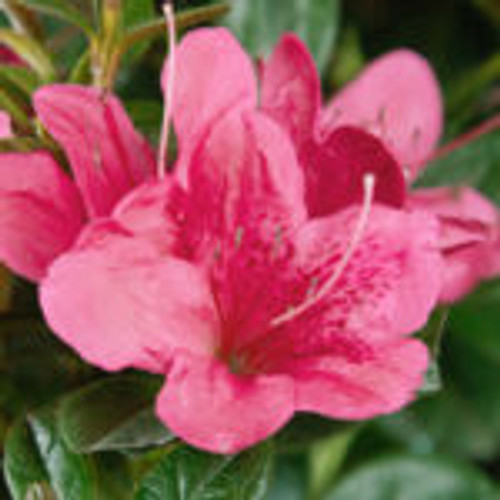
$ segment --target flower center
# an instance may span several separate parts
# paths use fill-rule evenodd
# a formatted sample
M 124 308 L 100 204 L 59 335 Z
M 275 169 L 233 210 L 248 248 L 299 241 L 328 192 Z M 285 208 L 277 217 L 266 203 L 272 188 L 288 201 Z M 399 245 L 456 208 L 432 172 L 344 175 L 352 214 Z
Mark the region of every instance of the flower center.
M 360 214 L 356 224 L 351 238 L 338 264 L 329 278 L 318 290 L 297 306 L 291 308 L 287 311 L 276 317 L 270 323 L 270 327 L 278 327 L 298 317 L 327 296 L 332 289 L 337 283 L 346 269 L 362 239 L 368 223 L 369 217 L 373 204 L 376 180 L 374 174 L 366 174 L 363 178 L 363 202 Z
M 157 175 L 160 180 L 164 178 L 166 171 L 166 165 L 168 152 L 169 134 L 172 111 L 175 80 L 176 58 L 176 27 L 174 11 L 173 0 L 165 0 L 163 4 L 163 10 L 166 22 L 167 29 L 169 50 L 168 69 L 168 79 L 165 90 L 165 96 L 163 122 L 160 137 L 160 142 L 157 167 Z

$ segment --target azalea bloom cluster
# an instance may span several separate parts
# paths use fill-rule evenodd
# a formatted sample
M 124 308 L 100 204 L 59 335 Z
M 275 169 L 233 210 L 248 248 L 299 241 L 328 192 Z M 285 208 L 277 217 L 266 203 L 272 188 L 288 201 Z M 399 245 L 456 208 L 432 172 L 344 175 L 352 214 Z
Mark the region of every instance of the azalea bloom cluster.
M 150 147 L 133 126 L 117 98 L 91 88 L 69 85 L 50 85 L 35 92 L 34 105 L 42 124 L 64 149 L 71 168 L 71 178 L 47 152 L 0 154 L 0 260 L 20 275 L 39 283 L 42 308 L 53 331 L 89 362 L 111 372 L 130 367 L 164 375 L 167 380 L 157 399 L 157 414 L 171 430 L 191 444 L 214 452 L 233 453 L 276 433 L 297 412 L 312 412 L 337 419 L 366 419 L 397 410 L 412 400 L 429 362 L 425 345 L 409 336 L 423 326 L 437 303 L 458 300 L 482 279 L 499 273 L 498 213 L 494 206 L 471 188 L 411 189 L 410 185 L 432 155 L 442 130 L 442 107 L 438 84 L 428 64 L 417 54 L 401 49 L 377 60 L 323 108 L 319 80 L 311 55 L 295 35 L 284 36 L 257 76 L 251 61 L 230 33 L 223 29 L 202 29 L 188 33 L 179 46 L 174 64 L 167 62 L 162 79 L 177 138 L 178 156 L 172 174 L 158 168 Z M 1 129 L 3 136 L 11 134 L 7 119 Z

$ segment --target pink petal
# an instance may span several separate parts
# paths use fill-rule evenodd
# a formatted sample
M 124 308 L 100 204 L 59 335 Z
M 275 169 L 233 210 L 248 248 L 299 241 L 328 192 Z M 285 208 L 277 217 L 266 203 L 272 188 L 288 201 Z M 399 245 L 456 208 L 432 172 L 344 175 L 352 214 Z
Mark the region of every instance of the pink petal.
M 321 104 L 321 90 L 319 78 L 314 61 L 307 48 L 295 34 L 285 34 L 264 66 L 262 76 L 261 105 L 263 111 L 272 117 L 289 132 L 298 148 L 313 137 L 317 117 Z
M 330 312 L 327 318 L 332 321 L 334 317 L 344 329 L 361 333 L 362 338 L 367 339 L 378 331 L 385 332 L 386 338 L 415 332 L 425 324 L 430 313 L 436 304 L 441 284 L 442 262 L 438 246 L 438 227 L 435 219 L 424 213 L 407 213 L 374 205 L 363 238 L 343 274 L 323 304 Z M 352 208 L 337 215 L 311 221 L 298 235 L 299 261 L 306 274 L 313 273 L 320 282 L 332 274 L 354 230 L 354 225 L 360 210 Z
M 363 197 L 363 177 L 368 173 L 374 174 L 376 179 L 375 190 L 375 199 L 382 203 L 398 208 L 403 206 L 406 195 L 406 184 L 402 170 L 381 142 L 374 136 L 358 128 L 350 127 L 341 127 L 336 129 L 321 143 L 310 142 L 303 150 L 302 162 L 305 167 L 305 171 L 307 183 L 307 198 L 309 211 L 312 216 L 320 216 L 327 215 L 347 206 L 361 201 Z
M 110 94 L 102 95 L 98 89 L 84 87 L 73 85 L 50 85 L 37 91 L 34 98 L 35 107 L 46 128 L 62 146 L 67 154 L 78 185 L 82 193 L 89 214 L 93 216 L 107 215 L 122 196 L 149 177 L 154 170 L 154 159 L 151 151 L 144 138 L 137 133 L 118 100 Z
M 494 204 L 473 188 L 458 186 L 453 187 L 448 187 L 430 188 L 414 190 L 408 200 L 409 205 L 418 208 L 431 211 L 437 215 L 448 218 L 454 217 L 466 220 L 475 220 L 487 224 L 495 224 L 498 220 L 498 211 Z
M 432 69 L 424 58 L 408 50 L 396 50 L 376 60 L 352 83 L 333 99 L 324 111 L 322 119 L 322 128 L 326 132 L 342 125 L 355 125 L 365 128 L 382 139 L 395 156 L 399 163 L 409 168 L 411 178 L 415 177 L 437 144 L 443 127 L 443 108 L 439 85 Z
M 69 247 L 76 237 L 83 223 L 83 210 L 77 190 L 50 155 L 44 152 L 32 153 L 5 153 L 0 156 L 0 259 L 16 272 L 36 282 L 45 275 L 47 267 L 58 255 Z
M 8 138 L 12 136 L 11 122 L 10 117 L 7 113 L 0 111 L 0 139 L 3 139 Z
M 173 116 L 180 154 L 176 169 L 181 178 L 185 175 L 184 169 L 194 149 L 213 124 L 217 120 L 234 108 L 251 109 L 257 105 L 256 82 L 252 64 L 240 45 L 228 30 L 221 28 L 195 30 L 184 37 L 177 50 L 176 68 L 173 103 Z M 162 77 L 162 85 L 165 91 L 168 80 L 168 62 L 166 62 Z
M 257 112 L 241 113 L 235 110 L 217 125 L 194 157 L 189 170 L 189 211 L 186 226 L 198 255 L 211 253 L 215 246 L 224 246 L 226 238 L 230 241 L 228 248 L 234 248 L 235 234 L 254 230 L 260 232 L 262 237 L 275 239 L 276 231 L 285 231 L 302 223 L 305 219 L 303 174 L 297 162 L 294 149 L 287 135 L 272 120 Z
M 397 411 L 414 399 L 416 390 L 423 384 L 423 375 L 427 367 L 428 359 L 427 349 L 420 341 L 406 339 L 395 343 L 379 346 L 373 359 L 359 363 L 336 357 L 325 357 L 314 359 L 306 359 L 298 362 L 295 370 L 296 396 L 297 410 L 315 412 L 331 418 L 352 420 L 365 419 Z
M 375 205 L 362 240 L 346 267 L 333 285 L 315 301 L 294 316 L 304 303 L 315 297 L 335 273 L 346 250 L 360 210 L 352 208 L 334 216 L 314 219 L 295 235 L 295 253 L 285 266 L 279 267 L 280 261 L 275 262 L 271 282 L 265 282 L 258 299 L 251 302 L 245 289 L 240 291 L 242 299 L 252 307 L 262 324 L 253 324 L 253 336 L 247 333 L 239 342 L 233 342 L 233 347 L 250 371 L 287 372 L 296 360 L 320 356 L 332 357 L 351 363 L 369 362 L 375 356 L 378 344 L 392 342 L 399 337 L 415 332 L 426 323 L 432 310 L 436 306 L 441 286 L 442 263 L 437 240 L 437 228 L 434 219 L 422 214 L 401 212 Z M 252 286 L 252 281 L 245 276 L 245 286 Z M 238 329 L 238 340 L 242 333 Z M 287 314 L 293 314 L 285 320 Z
M 116 223 L 104 221 L 88 227 L 75 250 L 66 254 L 55 262 L 41 288 L 41 302 L 49 325 L 60 338 L 77 350 L 84 359 L 107 370 L 119 370 L 126 367 L 134 367 L 152 371 L 164 372 L 174 349 L 180 348 L 203 354 L 213 351 L 214 333 L 217 328 L 214 309 L 208 283 L 200 272 L 188 263 L 161 253 L 155 245 L 140 237 L 133 237 Z
M 451 188 L 440 188 L 422 189 L 414 191 L 408 200 L 408 206 L 428 211 L 436 215 L 440 223 L 440 247 L 445 258 L 445 266 L 444 279 L 441 295 L 441 301 L 447 303 L 455 302 L 471 291 L 481 280 L 490 277 L 496 276 L 498 272 L 493 263 L 498 252 L 497 247 L 500 220 L 498 210 L 493 203 L 471 188 L 453 187 Z
M 162 252 L 174 252 L 181 239 L 179 221 L 183 216 L 185 208 L 185 194 L 180 187 L 175 184 L 169 175 L 162 182 L 147 182 L 135 189 L 118 204 L 113 212 L 113 219 L 118 221 L 127 230 L 148 240 L 155 243 Z
M 164 388 L 158 397 L 157 406 L 158 415 L 173 432 L 192 445 L 212 452 L 226 454 L 235 453 L 268 437 L 282 427 L 293 416 L 294 406 L 293 383 L 289 377 L 276 375 L 266 376 L 241 376 L 233 374 L 223 365 L 214 360 L 188 357 L 177 357 Z

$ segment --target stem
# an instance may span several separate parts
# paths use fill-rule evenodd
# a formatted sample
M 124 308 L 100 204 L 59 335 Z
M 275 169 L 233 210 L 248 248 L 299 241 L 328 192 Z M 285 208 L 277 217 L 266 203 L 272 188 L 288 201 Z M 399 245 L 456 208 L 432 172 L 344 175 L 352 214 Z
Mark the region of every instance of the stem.
M 177 30 L 185 29 L 192 26 L 205 22 L 213 20 L 229 12 L 230 6 L 226 3 L 222 3 L 211 6 L 194 8 L 185 13 L 180 13 L 176 15 Z M 163 36 L 165 29 L 165 24 L 163 19 L 158 19 L 148 23 L 141 25 L 127 33 L 120 44 L 120 56 L 126 53 L 132 47 L 136 44 L 147 39 L 155 37 Z
M 430 163 L 442 158 L 465 146 L 469 143 L 486 134 L 500 128 L 500 115 L 496 115 L 483 123 L 440 148 L 435 151 L 434 154 L 424 163 Z

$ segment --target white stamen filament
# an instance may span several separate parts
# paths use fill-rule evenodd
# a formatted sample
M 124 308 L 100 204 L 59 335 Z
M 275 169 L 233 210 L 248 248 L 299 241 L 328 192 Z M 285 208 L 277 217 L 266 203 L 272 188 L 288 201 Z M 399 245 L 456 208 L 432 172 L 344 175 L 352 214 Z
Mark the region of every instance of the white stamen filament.
M 166 172 L 166 165 L 168 153 L 169 137 L 170 124 L 171 120 L 173 99 L 175 80 L 176 58 L 176 25 L 175 21 L 174 8 L 172 0 L 166 0 L 163 6 L 163 10 L 166 22 L 168 34 L 169 53 L 168 68 L 168 80 L 166 84 L 163 121 L 161 130 L 159 152 L 158 156 L 157 173 L 159 179 L 163 179 Z
M 274 318 L 270 323 L 271 327 L 277 327 L 294 319 L 302 314 L 325 297 L 332 289 L 341 277 L 352 258 L 362 239 L 368 223 L 369 217 L 373 203 L 375 188 L 375 176 L 372 174 L 366 174 L 363 178 L 363 189 L 364 194 L 363 205 L 351 239 L 341 259 L 333 273 L 330 277 L 316 293 L 312 294 L 303 302 L 299 305 Z

